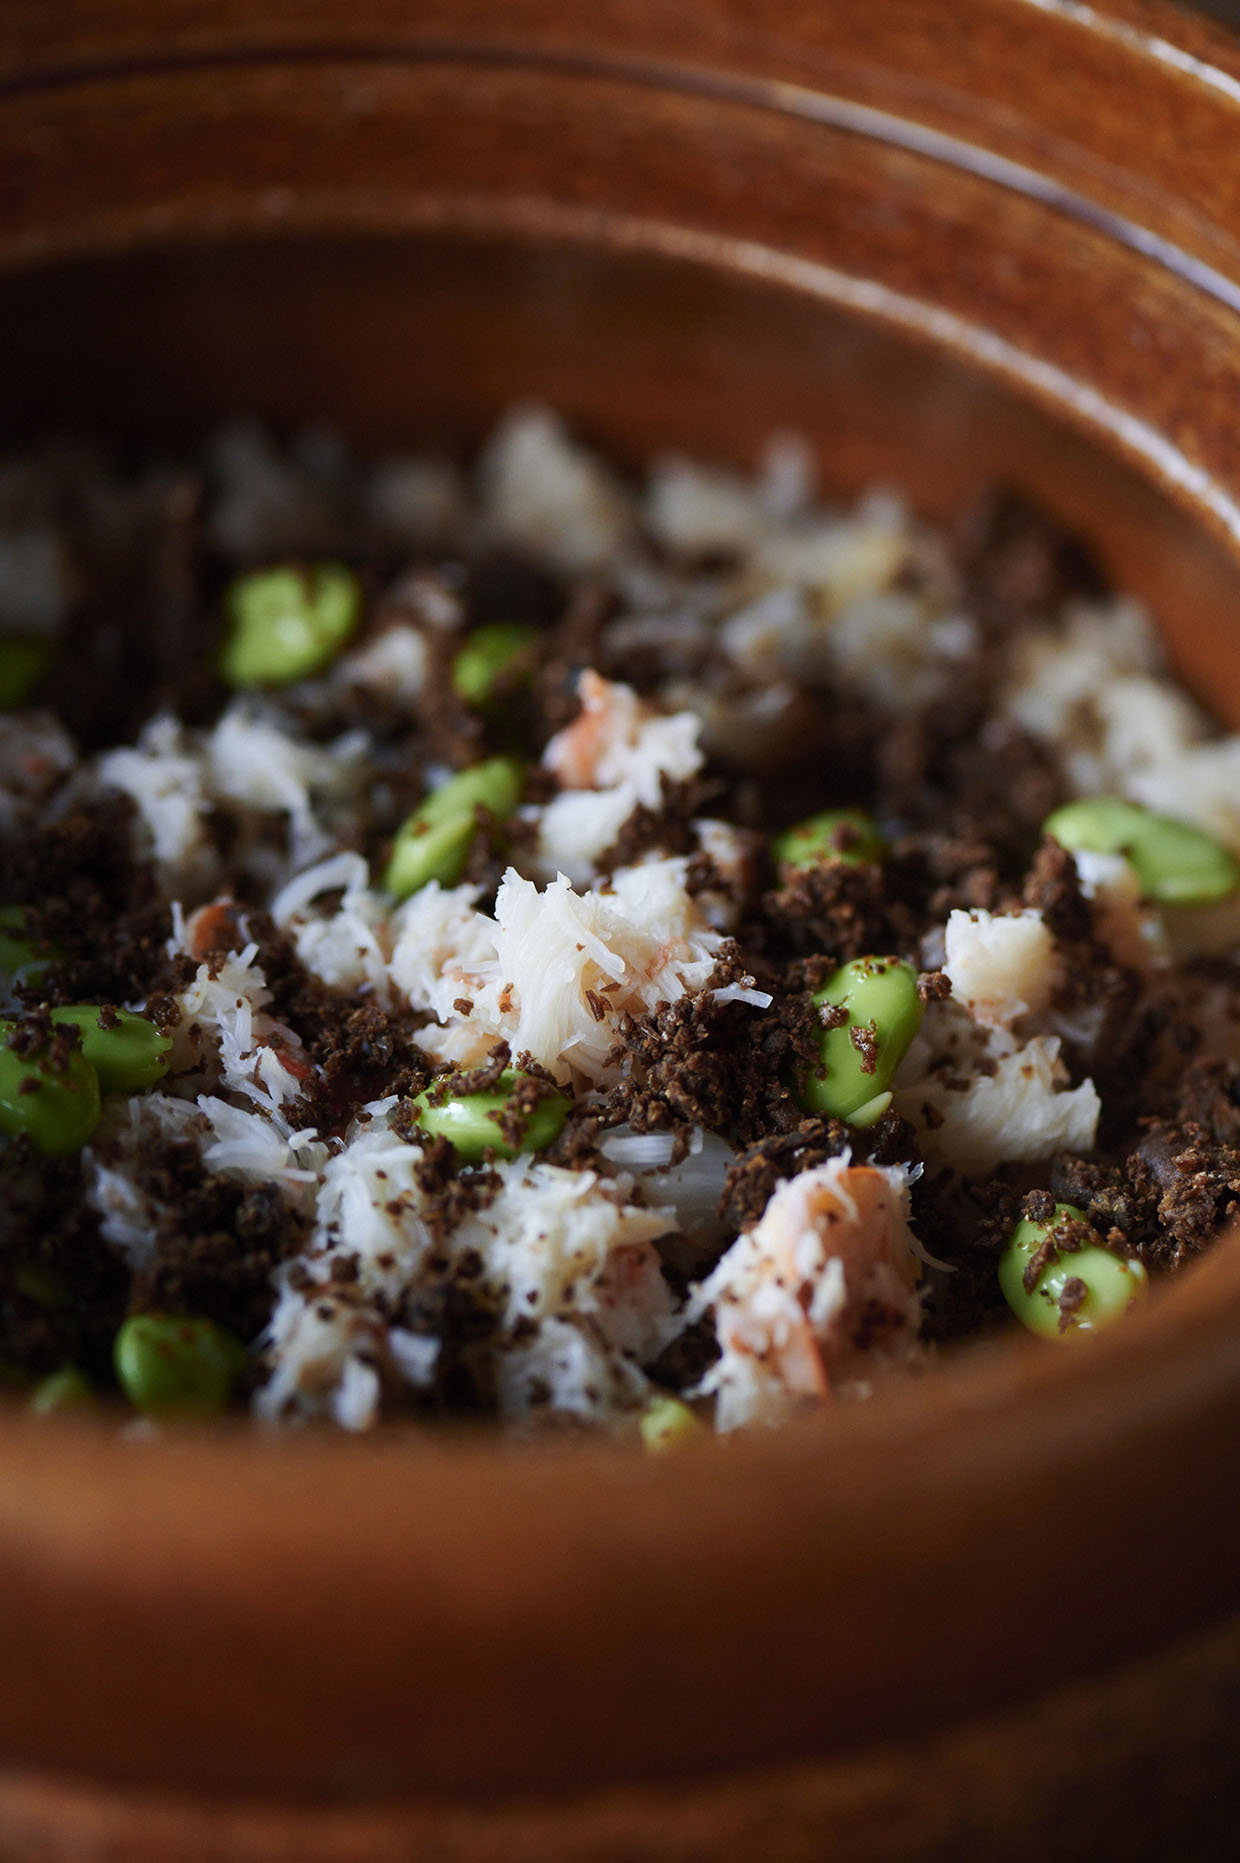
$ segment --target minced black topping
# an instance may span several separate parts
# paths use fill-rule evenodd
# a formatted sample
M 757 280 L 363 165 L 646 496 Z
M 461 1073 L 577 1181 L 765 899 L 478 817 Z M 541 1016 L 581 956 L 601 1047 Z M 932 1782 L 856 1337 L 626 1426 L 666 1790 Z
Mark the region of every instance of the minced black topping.
M 604 1098 L 604 1116 L 612 1125 L 627 1122 L 638 1132 L 679 1129 L 684 1134 L 699 1125 L 740 1146 L 756 1143 L 763 1133 L 791 1131 L 803 1117 L 789 1083 L 800 1065 L 809 1067 L 817 1060 L 821 1024 L 815 1007 L 804 992 L 776 997 L 756 1028 L 743 1003 L 717 1001 L 711 989 L 663 1006 L 645 1017 L 623 1017 L 611 1058 L 625 1067 L 622 1079 Z
M 950 1341 L 1001 1322 L 995 1263 L 1014 1222 L 1071 1202 L 1107 1244 L 1161 1271 L 1200 1251 L 1240 1210 L 1240 1065 L 1200 1058 L 1192 989 L 1124 967 L 1101 945 L 1071 857 L 1040 829 L 1068 793 L 1050 755 L 994 709 L 997 645 L 1074 594 L 1097 595 L 1103 584 L 1088 552 L 1013 494 L 990 496 L 957 527 L 951 569 L 981 638 L 946 697 L 897 716 L 823 675 L 802 681 L 779 751 L 742 762 L 722 743 L 698 778 L 664 784 L 659 807 L 637 806 L 597 865 L 604 876 L 651 853 L 690 855 L 689 889 L 728 898 L 735 927 L 708 990 L 620 1020 L 610 1058 L 617 1080 L 590 1104 L 573 1104 L 547 1159 L 607 1177 L 615 1170 L 600 1147 L 615 1126 L 673 1135 L 678 1160 L 697 1126 L 734 1146 L 710 1243 L 669 1235 L 659 1248 L 678 1293 L 760 1218 L 778 1183 L 835 1156 L 909 1168 L 913 1228 L 928 1252 L 955 1270 L 928 1277 L 925 1336 Z M 292 726 L 320 746 L 351 730 L 368 734 L 370 767 L 353 843 L 375 869 L 427 787 L 427 770 L 517 752 L 530 760 L 525 799 L 546 800 L 556 785 L 536 761 L 551 735 L 578 715 L 577 676 L 590 666 L 664 705 L 679 681 L 694 680 L 730 702 L 755 689 L 692 627 L 645 631 L 623 624 L 620 595 L 598 574 L 575 578 L 509 550 L 410 559 L 353 511 L 346 477 L 326 475 L 320 506 L 271 518 L 264 560 L 339 554 L 359 571 L 367 597 L 361 645 L 400 621 L 422 631 L 430 670 L 413 706 L 371 686 L 319 680 L 278 697 Z M 793 1083 L 818 1057 L 825 1018 L 810 995 L 839 964 L 877 951 L 911 958 L 924 1004 L 947 995 L 947 978 L 921 961 L 923 942 L 954 908 L 1012 911 L 1041 911 L 1062 960 L 1061 1011 L 1090 1011 L 1102 1032 L 1062 1052 L 1073 1081 L 1092 1077 L 1103 1103 L 1096 1152 L 999 1170 L 980 1183 L 923 1160 L 913 1126 L 891 1111 L 865 1130 L 803 1112 Z M 154 1231 L 149 1259 L 131 1273 L 83 1199 L 78 1158 L 41 1159 L 19 1138 L 1 1153 L 0 1369 L 19 1381 L 71 1360 L 101 1384 L 110 1378 L 110 1342 L 127 1311 L 204 1315 L 252 1342 L 272 1314 L 274 1270 L 304 1249 L 309 1217 L 273 1187 L 246 1187 L 207 1170 L 191 1137 L 155 1142 L 129 1169 Z M 82 751 L 128 740 L 160 708 L 209 726 L 229 696 L 214 673 L 225 585 L 251 558 L 223 548 L 204 518 L 214 491 L 205 469 L 158 465 L 133 482 L 114 522 L 93 490 L 97 468 L 74 457 L 49 467 L 49 499 L 73 554 L 75 590 L 51 700 Z M 174 1028 L 195 961 L 169 953 L 172 914 L 153 865 L 135 854 L 134 807 L 123 795 L 67 792 L 51 823 L 15 821 L 0 843 L 0 903 L 25 908 L 22 933 L 52 954 L 44 973 L 24 986 L 8 1046 L 57 1056 L 74 1048 L 76 1031 L 49 1029 L 48 1008 L 71 1003 L 142 1005 L 160 1027 Z M 207 823 L 217 865 L 195 951 L 208 964 L 254 941 L 276 1016 L 302 1043 L 305 1088 L 289 1119 L 332 1140 L 376 1097 L 485 1091 L 512 1065 L 527 1075 L 497 1133 L 517 1145 L 530 1114 L 556 1083 L 504 1043 L 465 1077 L 448 1074 L 418 1044 L 425 1017 L 333 992 L 305 970 L 289 938 L 262 909 L 254 870 L 232 858 L 237 826 L 223 807 Z M 499 1327 L 497 1296 L 442 1245 L 463 1214 L 487 1208 L 500 1184 L 490 1160 L 466 1167 L 446 1140 L 426 1137 L 419 1176 L 442 1257 L 392 1322 L 447 1341 L 423 1403 L 455 1412 L 494 1408 L 491 1362 L 482 1346 Z M 863 806 L 882 824 L 890 851 L 881 862 L 775 869 L 769 834 L 824 807 Z M 502 619 L 538 629 L 533 655 L 487 706 L 469 706 L 455 692 L 451 662 L 466 629 Z M 487 911 L 506 863 L 522 859 L 522 830 L 480 814 L 466 869 Z M 683 1390 L 717 1351 L 707 1321 L 685 1331 L 653 1369 L 655 1381 Z M 726 875 L 697 845 L 693 822 L 705 813 L 738 826 L 746 853 Z M 1240 994 L 1240 973 L 1214 959 L 1189 969 L 1189 982 L 1221 981 Z M 769 993 L 769 1010 L 714 996 L 730 982 Z M 328 1300 L 351 1301 L 348 1256 L 340 1257 Z M 850 1032 L 864 1069 L 876 1067 L 873 1032 Z M 1081 1238 L 1061 1223 L 1047 1246 L 1069 1255 Z M 1070 1276 L 1060 1299 L 1067 1318 L 1085 1295 Z

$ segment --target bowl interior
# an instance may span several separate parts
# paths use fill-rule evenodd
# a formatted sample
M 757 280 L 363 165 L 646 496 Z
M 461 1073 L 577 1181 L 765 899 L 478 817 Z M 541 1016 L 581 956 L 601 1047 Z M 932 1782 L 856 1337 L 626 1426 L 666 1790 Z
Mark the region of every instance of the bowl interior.
M 1234 260 L 1221 162 L 1228 92 L 1100 27 L 1109 11 L 1016 4 L 805 9 L 760 41 L 750 9 L 689 5 L 673 48 L 661 8 L 604 6 L 605 32 L 552 6 L 387 9 L 384 33 L 360 44 L 352 7 L 317 5 L 315 46 L 274 18 L 256 51 L 253 11 L 227 0 L 212 12 L 103 7 L 63 46 L 31 6 L 0 104 L 0 438 L 59 428 L 137 439 L 190 437 L 222 414 L 329 420 L 361 446 L 471 448 L 511 400 L 535 396 L 631 463 L 667 446 L 746 463 L 777 428 L 807 436 L 829 492 L 893 482 L 930 518 L 950 518 L 987 482 L 1013 480 L 1094 543 L 1115 582 L 1150 601 L 1179 672 L 1228 722 L 1240 724 L 1240 613 L 1234 501 L 1208 491 L 1240 486 L 1233 416 L 1240 376 L 1237 333 L 1191 267 L 1164 264 L 1131 215 L 1218 268 Z M 957 1715 L 1117 1660 L 1224 1607 L 1240 1539 L 1215 1499 L 1240 1477 L 1240 1251 L 1228 1246 L 1094 1355 L 983 1348 L 914 1393 L 674 1465 L 588 1448 L 520 1461 L 491 1444 L 177 1437 L 153 1444 L 0 1416 L 1 1749 L 8 1760 L 190 1787 L 302 1794 L 554 1790 L 822 1753 Z M 1044 1571 L 1073 1573 L 1083 1601 L 1067 1635 L 1049 1633 L 1028 1587 Z M 988 160 L 998 146 L 1054 181 L 1042 190 Z M 1192 147 L 1192 190 L 1178 192 L 1179 149 Z M 1127 108 L 1102 107 L 1121 67 Z
M 464 1788 L 697 1768 L 729 1757 L 812 1751 L 1047 1679 L 1065 1662 L 1032 1625 L 1013 1631 L 1004 1579 L 942 1607 L 934 1634 L 908 1585 L 908 1521 L 915 1518 L 919 1568 L 950 1591 L 962 1540 L 977 1539 L 995 1560 L 1068 1556 L 1087 1517 L 1105 1540 L 1131 1515 L 1146 1457 L 1175 1455 L 1175 1428 L 1205 1391 L 1220 1416 L 1230 1398 L 1219 1327 L 1238 1302 L 1240 1271 L 1230 1255 L 1209 1267 L 1210 1293 L 1189 1288 L 1089 1364 L 1004 1348 L 911 1395 L 676 1471 L 580 1450 L 519 1469 L 495 1447 L 298 1443 L 282 1453 L 230 1437 L 143 1446 L 0 1424 L 16 1507 L 0 1551 L 31 1607 L 7 1637 L 23 1711 L 0 1735 L 13 1752 L 121 1773 L 301 1790 Z M 0 396 L 8 440 L 55 426 L 138 440 L 187 437 L 223 413 L 254 412 L 281 426 L 326 417 L 360 445 L 469 448 L 512 399 L 538 396 L 629 462 L 668 446 L 746 462 L 774 429 L 794 429 L 813 441 L 826 488 L 846 494 L 876 479 L 903 486 L 927 515 L 947 518 L 996 477 L 1017 482 L 1094 540 L 1116 580 L 1151 600 L 1187 679 L 1240 717 L 1240 680 L 1220 677 L 1240 659 L 1236 567 L 1215 534 L 1119 455 L 1110 437 L 882 321 L 722 265 L 609 246 L 437 231 L 414 236 L 252 239 L 113 254 L 12 272 L 0 282 Z M 145 1646 L 132 1722 L 118 1735 L 89 1679 L 133 1658 Z M 772 1662 L 767 1646 L 794 1596 L 808 1619 L 841 1594 L 862 1614 L 845 1624 L 837 1612 Z M 409 1660 L 421 1666 L 434 1710 L 411 1747 L 398 1715 Z M 1123 1652 L 1123 1609 L 1077 1637 L 1072 1664 Z M 513 1687 L 549 1660 L 555 1676 L 523 1731 L 508 1716 Z M 615 1679 L 615 1701 L 581 1714 L 583 1649 Z M 738 1668 L 765 1680 L 741 1716 L 702 1703 L 704 1681 L 726 1700 Z M 342 1608 L 350 1640 L 306 1658 L 305 1625 Z M 69 1652 L 56 1634 L 57 1585 L 78 1599 L 88 1627 Z M 1205 1569 L 1164 1614 L 1168 1631 L 1210 1601 Z M 907 1678 L 909 1639 L 953 1667 Z M 1008 1663 L 995 1668 L 983 1622 L 1007 1641 Z M 147 1495 L 145 1539 L 135 1546 L 128 1520 Z M 718 1625 L 744 1601 L 722 1661 Z M 1156 1406 L 1166 1452 L 1140 1432 Z M 631 1704 L 656 1690 L 635 1730 Z M 1141 1403 L 1123 1395 L 1140 1369 Z M 1192 1329 L 1195 1373 L 1182 1375 Z

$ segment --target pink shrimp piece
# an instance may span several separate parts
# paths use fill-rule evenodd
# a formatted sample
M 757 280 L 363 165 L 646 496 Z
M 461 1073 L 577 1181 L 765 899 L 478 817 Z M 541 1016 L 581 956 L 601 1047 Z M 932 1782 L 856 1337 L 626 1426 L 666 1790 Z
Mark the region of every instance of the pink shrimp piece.
M 594 669 L 586 669 L 580 674 L 577 691 L 583 707 L 576 720 L 550 740 L 543 755 L 543 764 L 554 772 L 564 787 L 574 789 L 596 787 L 605 758 L 632 741 L 647 711 L 629 688 L 603 679 Z
M 190 954 L 201 961 L 213 952 L 233 949 L 237 943 L 236 902 L 228 897 L 201 906 L 192 913 L 186 923 L 187 940 Z
M 836 1378 L 866 1369 L 867 1356 L 878 1350 L 887 1358 L 910 1355 L 920 1315 L 918 1250 L 906 1223 L 906 1192 L 901 1174 L 834 1159 L 779 1186 L 755 1228 L 738 1238 L 701 1291 L 714 1307 L 724 1374 L 715 1384 L 722 1390 L 729 1362 L 750 1365 L 748 1384 L 756 1377 L 769 1399 L 826 1399 Z

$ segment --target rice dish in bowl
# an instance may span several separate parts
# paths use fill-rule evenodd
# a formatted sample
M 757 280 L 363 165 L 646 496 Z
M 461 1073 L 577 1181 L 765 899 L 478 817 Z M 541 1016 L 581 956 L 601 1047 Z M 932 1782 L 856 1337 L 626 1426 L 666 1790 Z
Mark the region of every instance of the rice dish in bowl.
M 321 433 L 283 451 L 257 429 L 222 430 L 196 462 L 121 472 L 65 450 L 11 465 L 3 485 L 0 574 L 14 702 L 0 738 L 6 985 L 4 1362 L 41 1405 L 114 1388 L 153 1416 L 247 1404 L 264 1423 L 472 1415 L 637 1434 L 656 1447 L 707 1426 L 727 1433 L 926 1372 L 941 1347 L 1013 1319 L 1080 1350 L 1230 1220 L 1240 1182 L 1239 751 L 1166 676 L 1148 617 L 1106 590 L 1086 552 L 1012 497 L 996 496 L 944 537 L 877 492 L 845 514 L 818 505 L 807 450 L 779 440 L 752 477 L 665 459 L 635 488 L 539 409 L 506 418 L 470 478 L 440 460 L 357 462 Z M 112 1060 L 121 1040 L 145 1046 L 142 1064 Z

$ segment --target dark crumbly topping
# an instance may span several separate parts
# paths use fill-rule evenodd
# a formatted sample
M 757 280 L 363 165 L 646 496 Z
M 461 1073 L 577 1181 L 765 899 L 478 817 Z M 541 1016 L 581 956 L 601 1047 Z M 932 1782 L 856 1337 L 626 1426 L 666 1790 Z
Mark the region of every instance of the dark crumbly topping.
M 728 1171 L 719 1204 L 719 1219 L 730 1234 L 753 1227 L 760 1219 L 777 1185 L 832 1158 L 849 1155 L 856 1160 L 882 1165 L 918 1162 L 918 1152 L 913 1128 L 890 1111 L 875 1126 L 859 1131 L 838 1119 L 804 1118 L 793 1128 L 772 1134 L 742 1150 Z
M 849 1042 L 860 1058 L 860 1071 L 865 1075 L 873 1075 L 877 1070 L 879 1047 L 877 1024 L 872 1020 L 866 1024 L 853 1023 L 849 1030 Z
M 779 942 L 797 953 L 830 952 L 840 964 L 879 950 L 915 950 L 920 932 L 916 913 L 901 899 L 892 899 L 882 867 L 870 864 L 826 863 L 792 870 L 781 886 L 763 896 L 764 946 Z
M 422 1158 L 415 1170 L 416 1181 L 428 1201 L 425 1219 L 435 1241 L 442 1246 L 455 1226 L 465 1215 L 485 1210 L 499 1192 L 503 1181 L 495 1171 L 487 1167 L 463 1168 L 458 1153 L 447 1139 L 422 1137 Z
M 1057 1219 L 1045 1218 L 1049 1225 L 1041 1242 L 1032 1252 L 1022 1274 L 1022 1282 L 1026 1293 L 1032 1294 L 1045 1269 L 1062 1258 L 1094 1244 L 1096 1239 L 1088 1221 L 1062 1214 Z
M 137 1162 L 127 1167 L 154 1220 L 155 1246 L 152 1260 L 135 1274 L 129 1293 L 129 1311 L 157 1311 L 207 1317 L 250 1340 L 265 1326 L 273 1304 L 272 1274 L 277 1265 L 303 1248 L 309 1225 L 296 1215 L 276 1185 L 249 1186 L 204 1171 L 196 1145 L 181 1139 L 148 1145 Z
M 707 813 L 723 792 L 723 784 L 693 778 L 678 783 L 664 774 L 660 777 L 661 799 L 657 809 L 639 803 L 623 824 L 614 843 L 599 856 L 595 864 L 600 874 L 609 875 L 617 868 L 633 864 L 649 852 L 672 855 L 697 853 L 696 819 Z M 699 889 L 710 883 L 707 866 L 702 865 L 697 876 Z
M 1180 1124 L 1150 1119 L 1135 1153 L 1126 1163 L 1133 1190 L 1152 1208 L 1156 1226 L 1145 1241 L 1141 1253 L 1151 1265 L 1173 1267 L 1214 1240 L 1220 1229 L 1240 1215 L 1240 1149 L 1217 1142 L 1208 1127 L 1192 1121 Z
M 165 946 L 171 927 L 169 908 L 158 892 L 152 868 L 132 854 L 134 807 L 126 796 L 107 795 L 77 804 L 60 819 L 0 837 L 0 901 L 25 907 L 28 936 L 57 954 L 57 960 L 21 993 L 27 1003 L 128 1002 L 168 988 L 174 978 Z
M 500 1041 L 491 1048 L 487 1061 L 471 1069 L 456 1070 L 442 1075 L 436 1079 L 429 1090 L 429 1104 L 441 1105 L 450 1098 L 465 1098 L 475 1095 L 492 1093 L 497 1090 L 501 1076 L 511 1063 L 511 1051 L 507 1041 Z
M 963 517 L 953 537 L 955 559 L 962 575 L 965 607 L 988 631 L 1001 636 L 1028 620 L 1048 617 L 1061 602 L 1074 595 L 1098 596 L 1106 584 L 1092 553 L 1079 541 L 1013 489 L 1004 487 L 986 493 Z
M 1071 1276 L 1064 1281 L 1058 1298 L 1059 1330 L 1064 1333 L 1071 1327 L 1075 1315 L 1087 1299 L 1089 1290 L 1087 1283 L 1079 1277 Z
M 1055 938 L 1068 944 L 1084 944 L 1091 938 L 1092 922 L 1089 906 L 1081 892 L 1074 859 L 1071 854 L 1057 843 L 1048 839 L 1039 846 L 1022 891 L 1022 901 L 1025 906 L 1040 911 Z
M 310 1064 L 300 1110 L 301 1122 L 328 1133 L 343 1130 L 358 1107 L 388 1092 L 408 1097 L 424 1089 L 431 1076 L 431 1064 L 415 1040 L 420 1017 L 388 1010 L 373 1001 L 357 1000 L 329 989 L 305 970 L 287 937 L 265 913 L 247 910 L 241 923 L 223 931 L 226 951 L 249 939 L 259 944 L 259 960 L 272 996 L 271 1012 L 300 1038 Z
M 779 996 L 758 1020 L 742 1002 L 719 1003 L 710 989 L 658 1007 L 644 1018 L 623 1017 L 609 1061 L 624 1068 L 622 1079 L 604 1098 L 603 1120 L 610 1125 L 626 1121 L 638 1132 L 704 1126 L 738 1145 L 754 1143 L 764 1132 L 792 1130 L 803 1117 L 787 1079 L 818 1059 L 818 1017 L 807 995 Z
M 349 841 L 377 872 L 437 765 L 460 770 L 491 754 L 527 758 L 524 801 L 546 803 L 559 785 L 537 759 L 551 735 L 578 717 L 578 675 L 590 666 L 668 707 L 685 680 L 697 687 L 713 757 L 701 776 L 663 783 L 659 807 L 635 806 L 598 865 L 603 875 L 655 853 L 686 858 L 688 891 L 738 928 L 706 990 L 620 1021 L 610 1059 L 617 1078 L 597 1099 L 577 1100 L 546 1161 L 614 1176 L 599 1143 L 615 1125 L 671 1134 L 679 1162 L 697 1125 L 735 1146 L 709 1243 L 674 1233 L 658 1244 L 665 1277 L 679 1295 L 763 1212 L 779 1183 L 836 1156 L 908 1168 L 915 1233 L 953 1272 L 928 1275 L 923 1331 L 937 1342 L 987 1330 L 1004 1315 L 995 1262 L 1020 1215 L 1051 1224 L 1057 1201 L 1080 1208 L 1084 1222 L 1056 1222 L 1025 1280 L 1094 1237 L 1160 1271 L 1200 1251 L 1240 1210 L 1240 1063 L 1203 1058 L 1202 994 L 1218 987 L 1240 1003 L 1240 964 L 1202 959 L 1177 979 L 1128 968 L 1105 950 L 1070 854 L 1041 835 L 1041 822 L 1067 795 L 1053 756 L 994 707 L 1003 644 L 1013 631 L 1103 587 L 1089 552 L 1010 491 L 990 495 L 956 528 L 946 574 L 980 638 L 946 695 L 897 716 L 818 668 L 789 689 L 779 728 L 764 734 L 752 722 L 784 673 L 763 680 L 720 653 L 708 627 L 662 616 L 635 624 L 604 576 L 569 576 L 509 549 L 482 548 L 432 565 L 367 516 L 356 470 L 324 458 L 297 500 L 272 494 L 263 529 L 226 547 L 210 521 L 210 469 L 145 467 L 104 512 L 88 463 L 48 464 L 51 506 L 69 539 L 75 593 L 67 626 L 63 718 L 86 747 L 124 739 L 164 705 L 191 725 L 209 725 L 228 696 L 213 673 L 224 586 L 249 563 L 340 556 L 358 571 L 366 598 L 363 641 L 399 624 L 419 631 L 429 670 L 415 698 L 331 677 L 269 695 L 277 716 L 317 746 L 360 728 L 370 743 L 367 783 Z M 263 857 L 288 845 L 277 817 L 247 866 L 241 820 L 222 804 L 204 818 L 212 903 L 195 921 L 195 959 L 168 955 L 172 914 L 123 794 L 76 799 L 69 789 L 35 830 L 19 819 L 0 845 L 0 903 L 25 909 L 21 934 L 47 950 L 49 966 L 24 986 L 8 1047 L 44 1067 L 65 1067 L 81 1038 L 49 1017 L 55 1005 L 95 1003 L 105 1029 L 125 1004 L 171 1032 L 199 959 L 219 973 L 229 955 L 254 940 L 276 1018 L 295 1034 L 303 1089 L 289 1119 L 335 1144 L 367 1102 L 392 1093 L 402 1102 L 394 1127 L 424 1147 L 416 1175 L 434 1255 L 420 1288 L 384 1317 L 445 1342 L 428 1391 L 385 1393 L 408 1408 L 494 1410 L 496 1343 L 533 1334 L 532 1321 L 505 1328 L 502 1293 L 450 1239 L 461 1219 L 491 1206 L 502 1179 L 417 1128 L 413 1098 L 492 1092 L 508 1067 L 523 1074 L 496 1123 L 496 1138 L 516 1147 L 536 1106 L 562 1087 L 546 1067 L 498 1042 L 481 1067 L 447 1072 L 418 1045 L 425 1016 L 323 986 L 299 960 L 291 938 L 261 909 Z M 1104 1105 L 1096 1151 L 971 1180 L 923 1163 L 914 1129 L 892 1111 L 867 1131 L 802 1113 L 792 1084 L 820 1060 L 823 1031 L 847 1023 L 847 1010 L 810 999 L 843 962 L 883 952 L 912 963 L 927 1010 L 951 995 L 935 939 L 952 909 L 1006 911 L 1040 911 L 1056 943 L 1062 1055 L 1073 1082 L 1093 1078 Z M 276 1185 L 249 1185 L 206 1171 L 195 1142 L 167 1138 L 150 1144 L 131 1170 L 155 1237 L 149 1262 L 132 1275 L 82 1199 L 79 1159 L 40 1159 L 19 1139 L 0 1155 L 0 1362 L 34 1375 L 70 1360 L 106 1383 L 114 1332 L 127 1311 L 153 1309 L 212 1317 L 252 1341 L 271 1316 L 275 1268 L 297 1280 L 310 1220 Z M 776 873 L 769 833 L 828 805 L 872 811 L 889 850 L 880 863 L 823 862 Z M 455 692 L 453 665 L 470 628 L 496 621 L 531 624 L 535 643 L 482 707 Z M 527 872 L 538 825 L 478 812 L 463 874 L 487 910 L 507 863 Z M 709 1321 L 688 1327 L 647 1370 L 671 1391 L 695 1384 L 718 1352 Z M 361 1302 L 359 1258 L 342 1250 L 332 1260 L 324 1304 Z M 735 826 L 740 856 L 723 864 L 699 845 L 704 812 Z M 888 1343 L 901 1317 L 871 1301 L 853 1329 L 860 1342 Z M 848 1031 L 865 1073 L 878 1066 L 879 1031 L 864 1021 Z M 774 999 L 765 1011 L 713 994 L 731 982 L 754 983 Z M 1065 1327 L 1084 1298 L 1083 1281 L 1068 1275 L 1059 1302 Z M 728 573 L 727 557 L 676 564 L 686 576 Z M 597 1024 L 612 1018 L 604 984 L 584 999 Z M 911 558 L 897 584 L 915 593 L 930 572 Z

